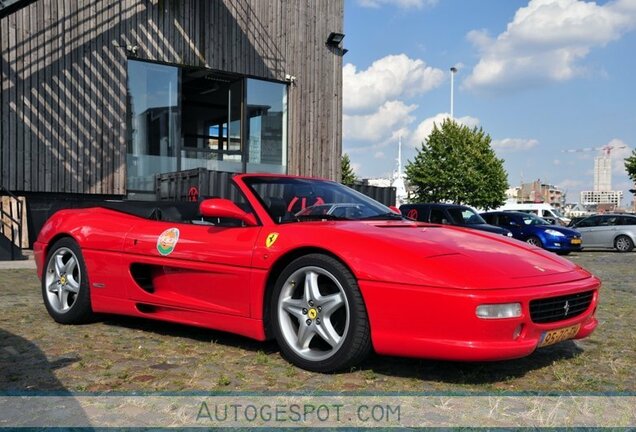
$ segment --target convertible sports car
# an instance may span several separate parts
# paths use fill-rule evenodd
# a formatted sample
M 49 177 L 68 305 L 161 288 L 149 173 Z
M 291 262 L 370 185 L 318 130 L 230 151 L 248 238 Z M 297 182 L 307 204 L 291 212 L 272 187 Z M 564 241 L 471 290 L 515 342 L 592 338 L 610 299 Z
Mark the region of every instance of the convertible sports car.
M 94 313 L 113 313 L 171 321 L 236 333 L 259 340 L 276 339 L 284 356 L 299 367 L 315 371 L 328 372 L 350 368 L 374 350 L 380 354 L 471 361 L 512 359 L 528 355 L 539 347 L 588 336 L 598 324 L 595 317 L 600 281 L 583 268 L 538 248 L 499 235 L 452 226 L 409 221 L 367 197 L 332 181 L 279 175 L 245 174 L 233 177 L 233 191 L 225 198 L 206 199 L 201 202 L 105 203 L 102 207 L 58 211 L 43 227 L 34 248 L 45 306 L 57 323 L 78 323 L 90 320 Z

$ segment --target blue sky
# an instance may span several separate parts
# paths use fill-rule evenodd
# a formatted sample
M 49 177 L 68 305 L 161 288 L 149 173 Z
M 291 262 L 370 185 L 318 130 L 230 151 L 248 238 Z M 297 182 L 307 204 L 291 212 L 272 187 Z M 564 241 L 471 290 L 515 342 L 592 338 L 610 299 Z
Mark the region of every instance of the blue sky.
M 633 199 L 628 190 L 632 185 L 624 170 L 623 160 L 636 146 L 636 0 L 595 1 L 565 0 L 345 0 L 345 46 L 349 51 L 344 58 L 344 86 L 343 151 L 349 154 L 357 174 L 360 178 L 389 176 L 395 168 L 398 136 L 402 135 L 404 163 L 411 159 L 434 123 L 442 120 L 450 111 L 450 67 L 456 65 L 454 111 L 455 119 L 471 126 L 481 126 L 493 138 L 493 147 L 504 163 L 511 185 L 538 179 L 566 190 L 569 203 L 578 201 L 580 190 L 591 190 L 593 186 L 593 161 L 598 151 L 567 152 L 563 150 L 613 146 L 613 189 L 625 191 L 624 205 Z

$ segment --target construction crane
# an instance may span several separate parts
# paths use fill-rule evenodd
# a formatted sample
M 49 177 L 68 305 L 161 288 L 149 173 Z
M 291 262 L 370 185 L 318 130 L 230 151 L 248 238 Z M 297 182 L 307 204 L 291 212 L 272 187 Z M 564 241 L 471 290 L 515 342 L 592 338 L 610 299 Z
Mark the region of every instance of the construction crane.
M 613 145 L 609 144 L 601 147 L 593 147 L 574 149 L 570 149 L 562 150 L 562 152 L 572 153 L 577 152 L 603 151 L 604 155 L 610 158 L 612 150 L 619 149 L 627 148 L 627 146 L 623 144 L 619 145 Z

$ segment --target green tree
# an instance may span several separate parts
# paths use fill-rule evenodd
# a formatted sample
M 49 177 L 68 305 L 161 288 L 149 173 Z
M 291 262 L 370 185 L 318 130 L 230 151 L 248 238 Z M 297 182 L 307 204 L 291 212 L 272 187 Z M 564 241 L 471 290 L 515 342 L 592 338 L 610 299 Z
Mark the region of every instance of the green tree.
M 625 167 L 629 176 L 632 181 L 636 183 L 636 149 L 632 152 L 631 156 L 625 159 Z
M 503 160 L 498 158 L 490 146 L 491 138 L 480 128 L 471 129 L 452 120 L 444 120 L 440 128 L 435 125 L 433 130 L 417 154 L 413 162 L 409 161 L 406 166 L 406 175 L 409 182 L 416 190 L 411 202 L 442 202 L 449 201 L 486 209 L 496 208 L 505 202 L 505 191 L 508 186 L 507 175 L 503 167 Z
M 349 156 L 345 153 L 341 158 L 341 183 L 347 185 L 353 185 L 357 178 L 351 164 Z

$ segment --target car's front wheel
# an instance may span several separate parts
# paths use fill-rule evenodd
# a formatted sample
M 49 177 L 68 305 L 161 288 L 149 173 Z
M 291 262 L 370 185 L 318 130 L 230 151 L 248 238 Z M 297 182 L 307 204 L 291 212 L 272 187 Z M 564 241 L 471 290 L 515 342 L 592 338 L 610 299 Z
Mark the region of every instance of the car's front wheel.
M 50 248 L 46 258 L 46 265 L 42 278 L 42 294 L 47 311 L 56 322 L 66 324 L 75 324 L 89 321 L 93 315 L 91 306 L 87 272 L 83 257 L 79 246 L 73 239 L 66 237 L 55 242 Z
M 273 292 L 271 305 L 273 329 L 276 338 L 284 356 L 299 367 L 316 372 L 333 372 L 351 367 L 364 359 L 371 352 L 370 330 L 365 306 L 356 279 L 342 263 L 332 257 L 321 254 L 311 254 L 299 258 L 290 263 L 279 276 Z
M 532 236 L 526 239 L 526 243 L 542 248 L 543 247 L 541 241 L 538 237 L 534 236 Z
M 615 240 L 615 248 L 620 252 L 629 252 L 634 249 L 634 244 L 632 240 L 628 236 L 622 235 L 618 236 Z

